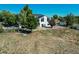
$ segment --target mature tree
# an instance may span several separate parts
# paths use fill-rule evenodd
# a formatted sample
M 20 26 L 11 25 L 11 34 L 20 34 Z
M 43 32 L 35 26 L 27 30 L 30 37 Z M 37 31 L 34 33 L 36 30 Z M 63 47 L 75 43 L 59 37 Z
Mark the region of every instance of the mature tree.
M 35 29 L 37 26 L 38 25 L 36 17 L 35 19 L 34 16 L 28 16 L 27 19 L 28 19 L 26 23 L 26 28 L 33 29 Z
M 62 23 L 64 21 L 64 17 L 59 16 L 58 20 L 59 19 Z
M 65 18 L 66 22 L 66 26 L 72 26 L 74 22 L 75 17 L 74 16 L 71 12 L 70 14 L 68 14 Z
M 54 19 L 58 19 L 58 15 L 54 15 L 53 18 Z
M 76 20 L 76 23 L 79 24 L 79 16 L 75 16 Z
M 5 26 L 6 25 L 8 26 L 15 25 L 16 21 L 16 18 L 14 14 L 12 14 L 8 11 L 3 10 L 1 13 L 2 14 L 1 18 L 3 21 Z
M 4 17 L 6 12 L 7 11 L 4 10 L 0 11 L 0 22 L 3 22 L 4 21 Z
M 49 23 L 51 26 L 51 27 L 55 26 L 55 21 L 51 16 L 51 21 L 50 19 Z
M 0 11 L 0 22 L 4 21 L 3 20 L 2 17 L 2 13 Z
M 78 25 L 79 23 L 79 15 L 78 17 Z
M 25 5 L 23 9 L 21 11 L 19 15 L 19 20 L 20 18 L 19 22 L 21 23 L 21 26 L 29 29 L 33 29 L 36 28 L 38 23 L 36 18 L 32 15 L 32 10 L 27 6 L 29 5 Z
M 52 27 L 56 25 L 55 19 L 56 20 L 58 20 L 58 15 L 53 15 L 53 17 L 51 17 L 51 21 L 50 19 L 49 23 L 51 26 Z

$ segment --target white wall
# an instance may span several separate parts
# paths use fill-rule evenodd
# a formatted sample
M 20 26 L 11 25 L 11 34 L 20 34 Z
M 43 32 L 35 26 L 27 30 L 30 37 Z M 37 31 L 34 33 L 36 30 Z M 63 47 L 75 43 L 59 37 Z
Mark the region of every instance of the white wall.
M 49 27 L 51 25 L 48 25 L 47 17 L 46 16 L 42 16 L 44 17 L 39 18 L 40 27 L 42 27 L 42 24 L 45 24 L 46 27 Z M 41 19 L 44 18 L 44 22 L 41 22 Z

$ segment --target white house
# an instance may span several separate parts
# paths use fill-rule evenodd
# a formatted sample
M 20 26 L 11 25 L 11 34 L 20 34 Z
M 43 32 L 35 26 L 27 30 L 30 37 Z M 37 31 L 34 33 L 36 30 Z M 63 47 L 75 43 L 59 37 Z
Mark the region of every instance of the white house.
M 46 16 L 45 15 L 37 14 L 33 14 L 37 19 L 38 17 L 39 23 L 39 27 L 50 27 L 49 22 L 50 19 Z

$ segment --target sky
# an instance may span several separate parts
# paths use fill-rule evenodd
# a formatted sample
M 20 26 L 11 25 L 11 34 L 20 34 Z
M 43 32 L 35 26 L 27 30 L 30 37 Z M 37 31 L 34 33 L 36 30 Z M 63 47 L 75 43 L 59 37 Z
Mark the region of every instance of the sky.
M 50 17 L 56 14 L 60 16 L 65 16 L 70 13 L 73 13 L 75 15 L 79 15 L 79 4 L 29 4 L 29 8 L 32 9 L 33 14 L 42 14 L 47 16 Z M 24 4 L 0 4 L 0 10 L 7 10 L 13 13 L 17 13 L 16 14 L 20 12 L 20 11 L 24 6 Z

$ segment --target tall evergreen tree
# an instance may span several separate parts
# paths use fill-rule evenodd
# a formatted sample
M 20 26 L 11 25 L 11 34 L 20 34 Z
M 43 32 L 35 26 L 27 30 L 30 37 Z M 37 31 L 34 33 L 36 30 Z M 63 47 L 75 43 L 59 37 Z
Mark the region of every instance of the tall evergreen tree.
M 66 26 L 72 26 L 74 22 L 75 17 L 74 16 L 71 12 L 70 14 L 68 14 L 65 18 L 66 22 Z
M 20 22 L 23 28 L 24 27 L 29 29 L 33 29 L 36 28 L 38 23 L 36 18 L 32 15 L 32 10 L 27 6 L 29 5 L 25 5 L 23 9 L 21 11 L 19 15 Z

